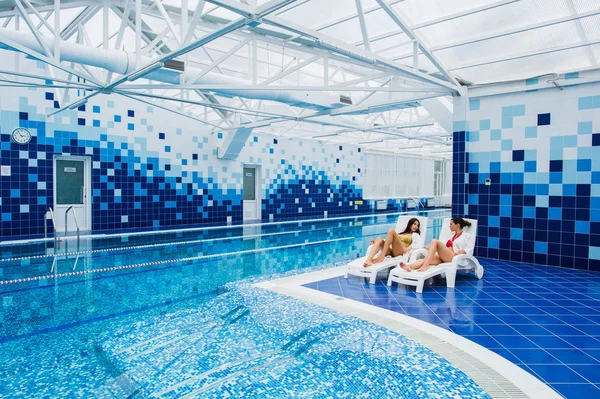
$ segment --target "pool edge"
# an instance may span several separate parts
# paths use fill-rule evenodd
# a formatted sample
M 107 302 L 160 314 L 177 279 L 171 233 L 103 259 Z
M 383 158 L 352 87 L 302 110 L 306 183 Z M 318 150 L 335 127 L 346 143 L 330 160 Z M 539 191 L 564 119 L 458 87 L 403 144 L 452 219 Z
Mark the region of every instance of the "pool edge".
M 493 398 L 520 398 L 524 397 L 546 399 L 563 397 L 549 386 L 505 358 L 486 348 L 457 334 L 421 320 L 382 308 L 345 298 L 341 301 L 338 296 L 303 287 L 302 285 L 321 280 L 342 276 L 344 272 L 343 266 L 253 284 L 257 287 L 275 292 L 363 319 L 394 331 L 418 342 L 451 362 L 453 366 L 462 371 L 485 390 Z M 477 367 L 467 357 L 473 358 L 490 370 L 483 370 Z M 497 375 L 503 377 L 507 382 L 497 381 Z

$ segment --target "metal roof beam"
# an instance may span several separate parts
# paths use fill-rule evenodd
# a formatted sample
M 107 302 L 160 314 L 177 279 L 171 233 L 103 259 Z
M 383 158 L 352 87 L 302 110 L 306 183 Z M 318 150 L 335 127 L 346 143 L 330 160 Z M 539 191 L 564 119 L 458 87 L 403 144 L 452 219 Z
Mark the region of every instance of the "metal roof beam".
M 416 41 L 419 47 L 423 53 L 444 76 L 452 83 L 457 86 L 461 86 L 458 82 L 449 72 L 440 60 L 431 53 L 421 38 L 410 29 L 404 20 L 397 11 L 396 12 L 386 0 L 376 0 L 377 2 L 388 15 L 405 33 L 410 39 Z

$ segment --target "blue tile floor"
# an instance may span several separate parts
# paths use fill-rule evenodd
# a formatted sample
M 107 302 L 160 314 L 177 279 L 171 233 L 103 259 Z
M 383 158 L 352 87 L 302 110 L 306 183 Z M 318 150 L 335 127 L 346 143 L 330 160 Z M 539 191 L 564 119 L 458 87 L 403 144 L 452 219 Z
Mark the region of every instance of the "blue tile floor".
M 485 270 L 484 279 L 478 280 L 472 275 L 458 275 L 455 289 L 448 289 L 443 278 L 432 281 L 432 285 L 426 285 L 423 294 L 417 294 L 413 287 L 397 286 L 388 287 L 382 277 L 373 286 L 362 278 L 353 276 L 328 279 L 305 285 L 310 288 L 388 309 L 426 321 L 459 334 L 501 355 L 539 378 L 567 398 L 600 398 L 600 273 L 487 259 L 479 259 Z

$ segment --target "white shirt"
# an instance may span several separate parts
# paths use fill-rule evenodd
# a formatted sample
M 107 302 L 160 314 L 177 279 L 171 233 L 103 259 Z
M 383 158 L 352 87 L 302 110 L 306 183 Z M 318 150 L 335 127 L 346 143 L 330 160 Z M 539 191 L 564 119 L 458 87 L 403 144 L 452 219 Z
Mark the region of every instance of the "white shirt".
M 473 236 L 467 233 L 462 232 L 460 236 L 453 241 L 452 246 L 453 251 L 458 254 L 459 251 L 464 250 L 468 255 L 472 255 L 474 250 L 475 244 L 475 240 Z M 449 238 L 452 239 L 452 237 Z
M 418 233 L 414 232 L 412 234 L 412 241 L 411 245 L 413 250 L 423 248 L 424 244 L 424 240 L 422 238 Z

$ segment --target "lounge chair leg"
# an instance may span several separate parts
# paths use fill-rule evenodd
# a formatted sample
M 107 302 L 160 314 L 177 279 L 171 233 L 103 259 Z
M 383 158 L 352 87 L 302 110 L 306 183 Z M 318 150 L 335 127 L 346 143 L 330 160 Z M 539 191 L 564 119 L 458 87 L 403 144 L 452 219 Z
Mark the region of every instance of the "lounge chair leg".
M 345 277 L 347 280 L 348 276 L 348 272 L 346 271 L 344 275 L 344 279 Z
M 447 287 L 452 288 L 454 288 L 455 287 L 456 271 L 452 272 L 448 271 L 446 274 Z
M 478 279 L 481 279 L 483 277 L 484 271 L 483 267 L 479 265 L 476 268 L 476 275 Z
M 370 284 L 376 284 L 377 274 L 378 273 L 375 272 L 371 273 L 370 281 L 369 279 Z
M 418 293 L 422 293 L 423 292 L 424 284 L 425 281 L 422 279 L 420 279 L 417 284 L 416 288 L 416 292 Z
M 388 278 L 387 284 L 388 286 L 392 286 L 392 277 L 391 272 Z

